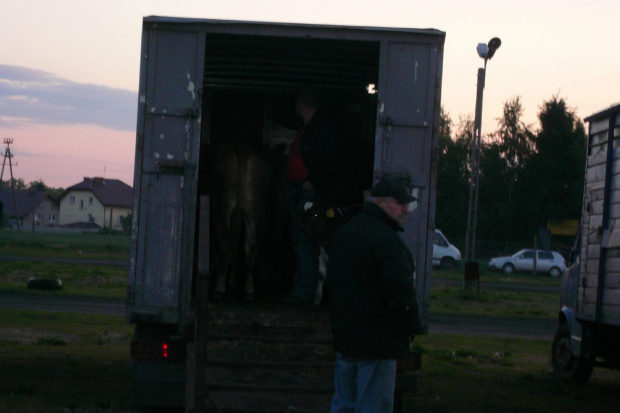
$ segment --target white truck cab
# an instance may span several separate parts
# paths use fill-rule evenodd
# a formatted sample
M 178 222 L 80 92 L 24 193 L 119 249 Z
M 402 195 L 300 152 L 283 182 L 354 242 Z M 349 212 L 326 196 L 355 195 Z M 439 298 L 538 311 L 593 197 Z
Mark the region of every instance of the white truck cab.
M 432 262 L 433 266 L 442 268 L 443 269 L 450 269 L 460 265 L 461 261 L 461 254 L 458 248 L 451 244 L 440 230 L 435 229 Z

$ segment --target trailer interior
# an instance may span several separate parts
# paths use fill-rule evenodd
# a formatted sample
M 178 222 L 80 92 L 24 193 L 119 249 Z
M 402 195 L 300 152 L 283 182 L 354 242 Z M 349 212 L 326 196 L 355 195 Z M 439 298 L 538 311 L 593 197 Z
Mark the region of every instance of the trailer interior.
M 376 86 L 378 79 L 380 46 L 378 42 L 305 38 L 292 38 L 207 33 L 203 85 L 203 102 L 201 136 L 201 170 L 206 170 L 211 149 L 221 144 L 232 143 L 245 145 L 281 167 L 291 142 L 303 125 L 295 111 L 294 94 L 301 87 L 314 88 L 321 97 L 321 107 L 334 118 L 340 138 L 345 139 L 359 170 L 364 188 L 368 189 L 372 186 L 377 95 Z M 290 250 L 280 248 L 279 261 L 269 267 L 277 274 L 270 274 L 271 282 L 267 288 L 271 294 L 282 294 L 292 287 L 293 271 Z M 199 179 L 199 195 L 208 194 L 207 174 L 201 173 Z M 280 199 L 268 211 L 282 216 L 282 209 L 290 206 Z M 279 242 L 290 243 L 285 234 L 276 234 Z M 276 179 L 281 179 L 284 171 L 280 168 L 275 171 Z

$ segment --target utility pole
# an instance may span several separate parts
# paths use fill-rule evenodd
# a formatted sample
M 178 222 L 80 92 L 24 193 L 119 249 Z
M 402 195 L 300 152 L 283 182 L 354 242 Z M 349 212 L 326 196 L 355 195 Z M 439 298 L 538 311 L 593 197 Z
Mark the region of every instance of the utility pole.
M 17 227 L 19 231 L 21 228 L 20 220 L 17 209 L 15 193 L 15 181 L 13 175 L 12 167 L 12 163 L 11 159 L 13 155 L 12 155 L 10 150 L 10 146 L 13 142 L 13 138 L 4 138 L 4 142 L 7 146 L 6 150 L 5 150 L 3 162 L 2 169 L 0 173 L 0 182 L 2 182 L 3 175 L 7 157 L 9 161 L 10 178 L 12 194 L 14 212 L 16 217 Z
M 479 192 L 480 158 L 481 132 L 481 123 L 482 109 L 483 93 L 485 82 L 485 78 L 486 60 L 485 62 L 485 68 L 478 68 L 478 82 L 477 89 L 476 108 L 471 147 L 470 166 L 471 170 L 469 196 L 465 256 L 465 262 L 472 261 L 475 259 L 475 247 L 477 220 L 478 194 Z
M 479 43 L 477 51 L 480 58 L 484 59 L 484 68 L 478 68 L 478 78 L 476 102 L 474 126 L 471 145 L 470 169 L 471 168 L 469 199 L 467 222 L 466 242 L 464 259 L 465 266 L 464 286 L 466 290 L 469 282 L 477 280 L 479 289 L 479 266 L 475 259 L 475 250 L 479 186 L 480 164 L 481 128 L 483 93 L 485 85 L 485 81 L 487 61 L 492 58 L 495 52 L 501 46 L 501 40 L 497 37 L 490 40 L 488 44 Z

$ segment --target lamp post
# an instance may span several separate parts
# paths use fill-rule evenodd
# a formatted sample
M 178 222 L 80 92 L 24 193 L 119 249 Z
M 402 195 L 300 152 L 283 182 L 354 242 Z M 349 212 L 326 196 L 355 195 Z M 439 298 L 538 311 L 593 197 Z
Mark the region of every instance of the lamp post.
M 480 160 L 481 125 L 483 94 L 485 83 L 485 78 L 487 61 L 491 59 L 497 50 L 501 45 L 501 40 L 496 37 L 490 40 L 488 44 L 480 43 L 477 47 L 477 51 L 479 55 L 484 61 L 484 67 L 478 69 L 478 78 L 476 102 L 474 126 L 471 145 L 471 151 L 470 166 L 471 170 L 467 226 L 466 241 L 464 261 L 465 261 L 465 285 L 468 281 L 475 280 L 479 280 L 479 266 L 474 262 L 477 219 L 478 194 L 479 186 Z

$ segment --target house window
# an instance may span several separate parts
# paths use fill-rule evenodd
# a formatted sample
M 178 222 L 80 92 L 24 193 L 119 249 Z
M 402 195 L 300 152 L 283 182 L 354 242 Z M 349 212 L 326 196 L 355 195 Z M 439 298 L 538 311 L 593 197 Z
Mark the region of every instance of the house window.
M 84 201 L 82 200 L 80 200 L 80 205 L 79 209 L 82 210 L 84 209 Z
M 70 205 L 74 205 L 75 203 L 75 196 L 70 196 L 70 200 L 69 203 Z
M 92 206 L 93 204 L 93 197 L 89 197 L 89 205 Z
M 50 214 L 49 217 L 49 222 L 56 222 L 56 218 L 55 214 Z
M 95 221 L 95 219 L 92 214 L 90 214 L 88 215 L 89 223 L 94 223 Z
M 122 222 L 124 218 L 123 216 L 118 216 L 117 220 L 117 224 L 120 225 L 122 225 Z

